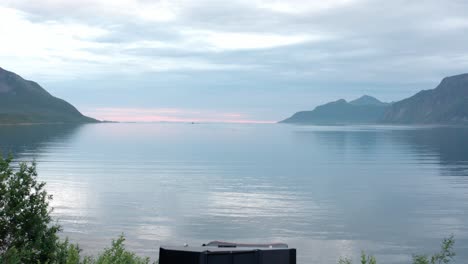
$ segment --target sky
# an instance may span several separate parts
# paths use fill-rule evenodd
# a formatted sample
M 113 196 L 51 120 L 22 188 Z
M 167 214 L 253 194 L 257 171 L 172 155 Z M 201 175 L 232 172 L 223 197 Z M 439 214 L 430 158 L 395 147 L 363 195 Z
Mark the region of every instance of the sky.
M 159 0 L 0 0 L 0 67 L 17 73 L 27 79 L 36 81 L 54 95 L 70 102 L 85 114 L 101 119 L 120 121 L 247 122 L 273 122 L 283 119 L 300 110 L 310 110 L 318 105 L 342 98 L 350 100 L 367 93 L 384 101 L 396 101 L 412 95 L 421 89 L 433 89 L 443 77 L 468 72 L 468 0 L 322 0 L 316 1 L 282 0 Z

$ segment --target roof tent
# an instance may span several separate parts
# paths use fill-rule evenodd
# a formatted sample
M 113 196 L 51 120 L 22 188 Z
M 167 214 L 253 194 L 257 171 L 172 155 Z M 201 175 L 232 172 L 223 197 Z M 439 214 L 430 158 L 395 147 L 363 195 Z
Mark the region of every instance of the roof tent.
M 263 244 L 259 245 L 253 244 L 239 244 L 215 241 L 209 243 L 205 246 L 197 247 L 161 247 L 159 255 L 159 264 L 296 264 L 296 250 L 287 248 L 287 244 Z

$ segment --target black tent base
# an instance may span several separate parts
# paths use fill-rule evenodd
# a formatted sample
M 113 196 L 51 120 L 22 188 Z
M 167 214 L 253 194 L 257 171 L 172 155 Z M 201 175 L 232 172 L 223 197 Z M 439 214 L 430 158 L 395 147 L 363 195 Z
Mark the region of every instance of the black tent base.
M 160 247 L 159 264 L 296 264 L 296 249 L 280 248 L 271 246 L 267 248 L 263 247 L 256 248 L 254 247 L 240 247 L 230 243 L 230 246 L 225 246 L 221 245 L 215 246 L 191 247 Z

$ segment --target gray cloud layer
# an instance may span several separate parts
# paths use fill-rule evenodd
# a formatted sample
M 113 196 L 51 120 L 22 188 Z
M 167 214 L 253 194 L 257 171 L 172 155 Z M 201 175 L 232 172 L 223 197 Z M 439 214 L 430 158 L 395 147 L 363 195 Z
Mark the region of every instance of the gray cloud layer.
M 17 72 L 24 72 L 32 78 L 42 79 L 58 94 L 89 107 L 93 105 L 159 107 L 223 108 L 227 111 L 246 111 L 254 119 L 278 119 L 296 110 L 309 109 L 321 102 L 339 97 L 352 98 L 364 93 L 371 93 L 386 100 L 395 100 L 421 89 L 433 88 L 441 77 L 468 71 L 468 16 L 468 1 L 447 1 L 387 1 L 375 0 L 287 1 L 264 0 L 238 1 L 143 1 L 117 0 L 112 5 L 107 1 L 61 1 L 55 0 L 37 1 L 15 0 L 1 4 L 16 23 L 29 23 L 20 29 L 27 31 L 36 25 L 54 26 L 53 37 L 60 33 L 75 32 L 71 39 L 61 39 L 65 44 L 46 46 L 38 51 L 49 58 L 49 62 L 24 58 L 0 52 L 0 58 Z M 102 90 L 112 93 L 107 101 L 98 103 Z M 83 91 L 96 96 L 94 101 L 80 95 Z M 84 83 L 102 85 L 99 87 L 82 87 Z M 135 100 L 126 100 L 129 91 Z M 68 27 L 80 29 L 67 31 Z M 64 32 L 56 25 L 63 26 Z M 69 43 L 71 48 L 63 47 Z

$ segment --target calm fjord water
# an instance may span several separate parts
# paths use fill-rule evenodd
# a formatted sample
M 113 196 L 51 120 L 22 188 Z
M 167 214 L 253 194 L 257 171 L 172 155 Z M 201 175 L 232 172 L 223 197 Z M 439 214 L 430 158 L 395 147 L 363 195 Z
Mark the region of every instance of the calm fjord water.
M 285 242 L 298 249 L 299 263 L 335 263 L 339 256 L 357 257 L 362 248 L 377 256 L 382 263 L 408 263 L 412 253 L 436 251 L 443 237 L 455 233 L 458 263 L 468 262 L 468 128 L 404 127 L 349 126 L 345 127 L 309 127 L 280 125 L 195 124 L 94 124 L 78 126 L 49 125 L 0 127 L 0 150 L 13 152 L 19 161 L 36 159 L 41 180 L 47 181 L 47 188 L 54 196 L 54 215 L 64 227 L 64 234 L 80 244 L 89 255 L 108 245 L 110 240 L 123 232 L 128 237 L 127 246 L 141 254 L 156 258 L 159 245 L 200 244 L 213 240 L 252 242 Z

